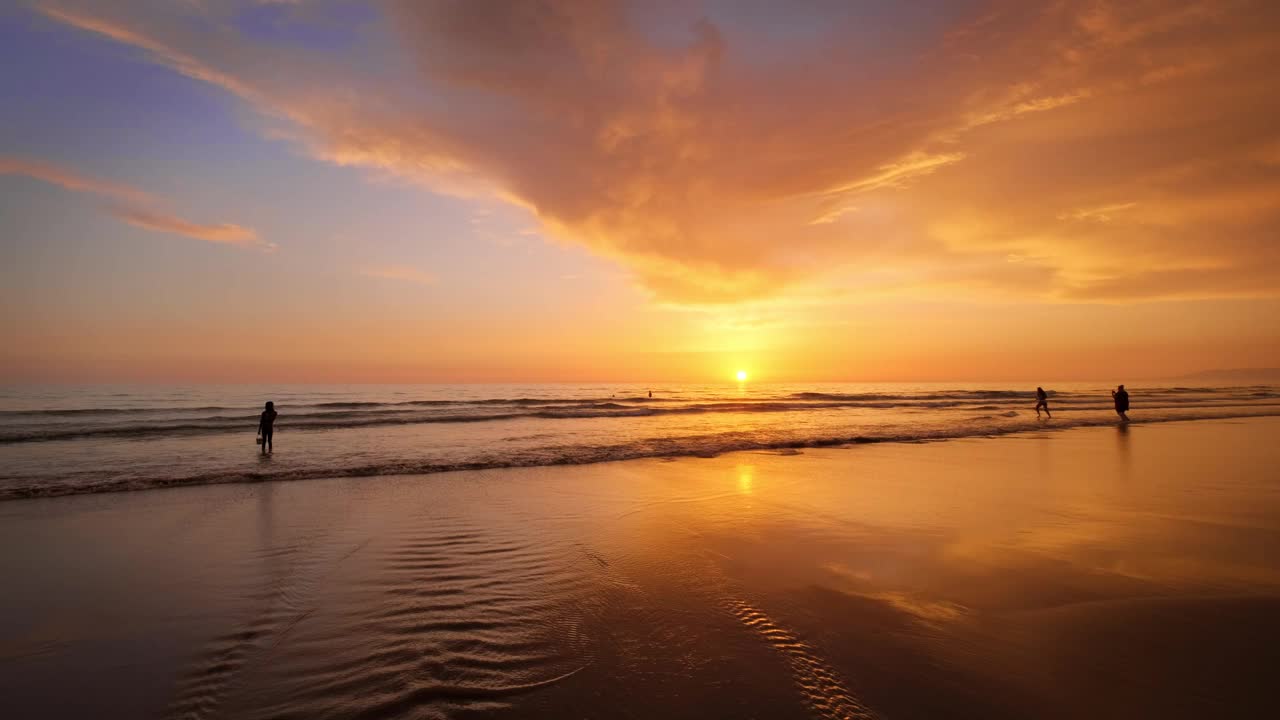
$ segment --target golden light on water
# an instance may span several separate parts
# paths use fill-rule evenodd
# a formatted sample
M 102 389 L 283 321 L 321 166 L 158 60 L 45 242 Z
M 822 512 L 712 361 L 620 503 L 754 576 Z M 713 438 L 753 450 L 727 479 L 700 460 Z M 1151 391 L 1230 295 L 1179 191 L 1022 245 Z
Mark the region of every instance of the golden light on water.
M 738 382 L 744 382 L 747 380 L 748 376 L 747 372 L 744 370 L 738 370 L 736 373 L 736 378 Z

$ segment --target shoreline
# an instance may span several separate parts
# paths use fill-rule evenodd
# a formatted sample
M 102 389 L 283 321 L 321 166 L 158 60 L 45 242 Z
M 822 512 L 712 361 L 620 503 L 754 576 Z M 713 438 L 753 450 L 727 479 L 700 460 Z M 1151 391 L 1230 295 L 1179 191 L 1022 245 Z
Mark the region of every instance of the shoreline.
M 1135 427 L 1184 423 L 1207 423 L 1280 417 L 1280 411 L 1266 410 L 1252 413 L 1235 413 L 1209 417 L 1197 416 L 1126 421 L 1090 420 L 1054 424 L 1052 419 L 1041 421 L 1041 427 L 991 428 L 978 432 L 944 430 L 886 437 L 863 436 L 816 438 L 809 440 L 769 442 L 726 442 L 724 448 L 703 452 L 692 450 L 646 449 L 634 450 L 625 445 L 590 448 L 581 456 L 555 462 L 535 461 L 524 463 L 504 460 L 446 464 L 414 462 L 345 468 L 338 473 L 322 468 L 270 473 L 236 471 L 223 474 L 140 481 L 123 480 L 103 482 L 90 486 L 20 487 L 0 488 L 0 504 L 25 500 L 50 499 L 75 496 L 129 493 L 207 486 L 324 480 L 339 478 L 373 478 L 511 469 L 570 467 L 645 460 L 705 459 L 741 453 L 849 449 L 865 445 L 934 443 L 971 439 L 991 439 L 1043 432 L 1057 433 L 1113 426 Z

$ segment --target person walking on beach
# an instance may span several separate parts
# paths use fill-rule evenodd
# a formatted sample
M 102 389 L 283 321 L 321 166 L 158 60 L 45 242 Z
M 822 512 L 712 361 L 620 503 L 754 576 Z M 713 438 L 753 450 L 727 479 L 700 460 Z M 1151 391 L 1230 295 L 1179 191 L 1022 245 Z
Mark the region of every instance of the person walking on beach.
M 1114 400 L 1115 411 L 1124 422 L 1128 422 L 1127 412 L 1130 405 L 1129 400 L 1129 396 L 1123 384 L 1118 386 L 1118 389 L 1111 392 Z
M 263 455 L 273 451 L 273 424 L 277 417 L 277 413 L 274 409 L 274 402 L 268 401 L 265 405 L 265 410 L 261 413 L 258 431 Z
M 1040 412 L 1042 408 L 1047 416 L 1050 418 L 1052 417 L 1047 404 L 1047 392 L 1041 387 L 1037 387 L 1036 394 L 1037 403 L 1035 409 L 1038 418 L 1040 416 Z

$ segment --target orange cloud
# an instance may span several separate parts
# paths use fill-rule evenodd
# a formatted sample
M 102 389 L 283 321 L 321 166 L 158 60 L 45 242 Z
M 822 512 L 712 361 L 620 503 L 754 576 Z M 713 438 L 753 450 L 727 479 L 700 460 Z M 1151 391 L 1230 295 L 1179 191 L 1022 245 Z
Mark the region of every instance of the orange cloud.
M 397 280 L 423 285 L 429 285 L 434 284 L 436 280 L 435 276 L 414 267 L 401 265 L 391 265 L 363 269 L 360 274 L 369 277 Z
M 12 157 L 0 157 L 0 175 L 21 175 L 77 192 L 91 193 L 124 202 L 147 203 L 153 202 L 154 198 L 146 192 L 128 185 L 85 177 L 63 168 L 47 163 Z
M 155 231 L 181 235 L 191 238 L 212 242 L 239 245 L 255 244 L 258 239 L 256 232 L 251 229 L 229 223 L 210 225 L 203 225 L 187 221 L 180 218 L 137 208 L 119 207 L 112 209 L 111 214 L 132 225 Z
M 21 175 L 77 192 L 100 196 L 116 201 L 106 209 L 113 216 L 131 225 L 154 231 L 181 235 L 189 238 L 211 242 L 239 245 L 257 245 L 272 251 L 275 244 L 261 244 L 254 230 L 230 223 L 206 225 L 191 222 L 176 216 L 154 209 L 159 202 L 153 195 L 132 186 L 86 177 L 65 168 L 47 163 L 16 158 L 0 157 L 0 175 Z
M 1000 294 L 1051 301 L 1250 296 L 1280 294 L 1280 180 L 1274 162 L 1280 106 L 1272 78 L 1280 60 L 1280 6 L 1258 0 L 1062 0 L 1055 2 L 938 3 L 928 14 L 914 15 L 915 6 L 821 5 L 719 16 L 707 8 L 634 2 L 392 0 L 371 34 L 396 42 L 358 43 L 342 51 L 273 44 L 237 30 L 235 2 L 193 16 L 175 3 L 123 8 L 85 1 L 61 0 L 41 5 L 49 17 L 137 48 L 187 76 L 225 88 L 261 111 L 277 134 L 298 139 L 325 161 L 387 170 L 453 192 L 490 193 L 532 210 L 551 234 L 616 259 L 663 301 L 713 303 L 764 297 L 814 282 L 890 282 L 923 294 Z

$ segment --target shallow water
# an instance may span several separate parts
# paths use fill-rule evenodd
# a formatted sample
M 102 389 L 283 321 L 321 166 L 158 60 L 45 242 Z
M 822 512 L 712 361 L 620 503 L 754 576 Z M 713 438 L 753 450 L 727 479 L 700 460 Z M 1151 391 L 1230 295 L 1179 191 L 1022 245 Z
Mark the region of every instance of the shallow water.
M 575 464 L 643 457 L 708 456 L 736 450 L 797 448 L 890 440 L 953 438 L 1115 423 L 1108 388 L 1087 384 L 1050 385 L 1052 418 L 1039 419 L 1034 411 L 1034 389 L 998 384 L 962 386 L 889 384 L 640 386 L 636 385 L 199 386 L 0 387 L 0 499 L 259 480 L 425 473 L 462 469 Z M 1280 387 L 1212 387 L 1131 386 L 1135 422 L 1270 415 L 1280 415 Z M 264 458 L 253 444 L 259 409 L 264 400 L 274 400 L 278 411 L 275 453 Z
M 1280 465 L 1280 419 L 1256 418 L 1100 428 L 926 444 L 899 443 L 804 451 L 799 456 L 753 451 L 719 457 L 450 473 L 421 477 L 352 478 L 27 500 L 0 504 L 0 691 L 15 717 L 193 718 L 716 717 L 823 718 L 1263 717 L 1272 701 L 1271 671 L 1280 657 L 1280 489 L 1274 469 Z

